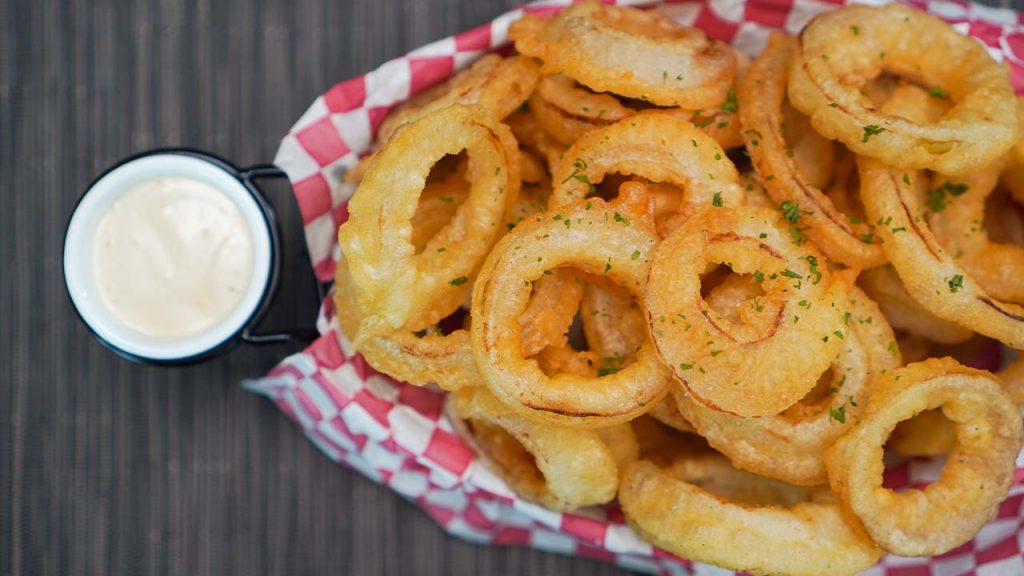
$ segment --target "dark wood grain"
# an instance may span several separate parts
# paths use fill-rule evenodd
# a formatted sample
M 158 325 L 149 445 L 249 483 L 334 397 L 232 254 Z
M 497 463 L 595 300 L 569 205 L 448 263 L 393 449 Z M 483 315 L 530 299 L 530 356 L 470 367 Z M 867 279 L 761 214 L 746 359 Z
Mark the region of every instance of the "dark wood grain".
M 618 574 L 622 571 L 603 564 L 520 549 L 476 546 L 445 536 L 425 514 L 392 493 L 325 459 L 269 402 L 240 390 L 239 380 L 264 373 L 291 348 L 238 349 L 226 358 L 189 369 L 152 368 L 123 361 L 101 347 L 76 320 L 64 294 L 60 263 L 62 231 L 76 196 L 97 172 L 129 153 L 156 146 L 187 145 L 207 149 L 244 165 L 270 160 L 284 131 L 322 89 L 427 42 L 485 22 L 515 1 L 339 0 L 140 0 L 136 2 L 0 0 L 0 269 L 0 575 L 163 574 L 200 575 L 399 574 Z M 284 315 L 296 314 L 302 303 L 287 301 Z M 281 206 L 291 219 L 295 208 Z

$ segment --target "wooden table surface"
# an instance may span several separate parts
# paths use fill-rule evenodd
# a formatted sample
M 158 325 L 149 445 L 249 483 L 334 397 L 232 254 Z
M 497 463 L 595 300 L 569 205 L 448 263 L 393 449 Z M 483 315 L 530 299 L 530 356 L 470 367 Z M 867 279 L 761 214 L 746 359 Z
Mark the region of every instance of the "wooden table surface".
M 263 374 L 294 347 L 241 348 L 226 357 L 199 366 L 173 369 L 142 366 L 118 358 L 92 339 L 68 305 L 61 276 L 62 233 L 75 199 L 96 173 L 127 154 L 153 147 L 183 145 L 206 149 L 244 165 L 271 160 L 281 135 L 323 89 L 423 44 L 488 21 L 516 1 L 392 0 L 264 0 L 166 0 L 110 1 L 0 0 L 0 187 L 6 201 L 0 217 L 0 575 L 94 575 L 509 574 L 619 574 L 623 571 L 601 563 L 520 549 L 477 546 L 446 536 L 423 512 L 382 487 L 328 461 L 270 402 L 241 390 L 239 380 Z M 309 314 L 310 299 L 287 294 L 280 315 Z M 298 229 L 294 210 L 277 191 L 292 241 Z M 1024 7 L 1024 0 L 996 2 Z

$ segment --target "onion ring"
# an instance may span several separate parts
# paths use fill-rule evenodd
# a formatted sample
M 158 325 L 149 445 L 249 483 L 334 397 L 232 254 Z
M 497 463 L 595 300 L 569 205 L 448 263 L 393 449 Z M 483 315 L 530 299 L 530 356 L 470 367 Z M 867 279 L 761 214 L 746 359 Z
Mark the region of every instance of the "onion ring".
M 563 144 L 570 145 L 586 133 L 633 115 L 637 111 L 622 104 L 613 95 L 605 93 L 595 93 L 579 86 L 569 77 L 562 75 L 542 76 L 529 102 L 530 110 L 536 117 L 537 121 L 547 133 Z
M 724 102 L 735 71 L 736 61 L 733 50 L 726 44 L 709 38 L 697 29 L 681 27 L 670 19 L 657 13 L 621 7 L 585 3 L 568 7 L 556 16 L 545 19 L 529 13 L 509 27 L 509 37 L 519 52 L 543 61 L 542 72 L 546 74 L 562 73 L 597 92 L 609 92 L 663 106 L 673 106 L 694 109 L 716 106 Z M 665 68 L 664 63 L 671 63 L 672 70 Z
M 434 329 L 421 336 L 412 331 L 400 329 L 386 333 L 367 333 L 361 330 L 362 314 L 355 295 L 355 290 L 346 260 L 343 255 L 337 265 L 334 289 L 334 301 L 336 316 L 343 333 L 354 342 L 353 346 L 375 369 L 396 379 L 418 386 L 434 383 L 446 391 L 481 385 L 481 380 L 473 360 L 468 330 L 458 329 L 446 335 Z
M 339 229 L 339 241 L 347 259 L 363 317 L 362 330 L 421 329 L 437 321 L 436 315 L 424 319 L 427 303 L 439 300 L 449 302 L 458 296 L 504 228 L 504 215 L 513 207 L 519 188 L 517 147 L 508 128 L 493 121 L 484 109 L 453 105 L 408 124 L 375 153 L 362 182 L 348 205 L 349 218 Z M 411 220 L 432 165 L 448 154 L 456 154 L 467 149 L 469 160 L 467 171 L 470 188 L 468 198 L 458 209 L 452 221 L 434 236 L 418 255 L 411 241 Z
M 483 387 L 449 394 L 446 411 L 457 430 L 489 468 L 499 475 L 521 497 L 559 511 L 606 503 L 615 498 L 618 482 L 617 456 L 626 462 L 638 452 L 632 432 L 619 430 L 614 434 L 615 449 L 609 448 L 598 431 L 564 429 L 535 423 L 512 412 Z
M 964 174 L 993 162 L 1011 147 L 1017 135 L 1016 104 L 1006 69 L 996 63 L 975 40 L 961 34 L 935 16 L 905 6 L 893 4 L 882 7 L 855 6 L 819 15 L 802 31 L 796 56 L 790 65 L 789 96 L 795 107 L 811 117 L 815 129 L 826 137 L 839 140 L 856 153 L 902 169 L 928 168 L 947 174 Z M 887 70 L 907 76 L 947 92 L 956 104 L 939 122 L 922 124 L 878 111 L 859 90 L 864 83 Z
M 803 498 L 814 497 L 806 490 L 794 489 L 735 470 L 721 456 L 711 465 L 691 458 L 678 459 L 669 469 L 660 469 L 650 462 L 641 461 L 625 466 L 618 498 L 629 523 L 643 538 L 670 552 L 694 561 L 707 562 L 729 569 L 757 574 L 772 573 L 795 575 L 854 574 L 875 564 L 883 553 L 860 531 L 847 523 L 839 506 L 834 503 L 807 501 Z M 710 491 L 718 488 L 728 495 L 720 495 Z
M 863 200 L 870 220 L 882 220 L 886 224 L 875 229 L 883 240 L 883 248 L 910 295 L 931 314 L 999 340 L 1014 348 L 1024 348 L 1024 307 L 995 299 L 974 281 L 954 257 L 943 250 L 932 232 L 921 218 L 913 183 L 916 176 L 892 170 L 874 160 L 861 157 L 859 164 Z
M 636 361 L 615 372 L 596 379 L 569 374 L 545 375 L 535 362 L 522 358 L 519 316 L 527 304 L 531 282 L 560 266 L 570 266 L 591 274 L 604 277 L 633 293 L 643 290 L 651 249 L 656 241 L 650 216 L 624 202 L 611 204 L 596 198 L 558 211 L 551 210 L 521 223 L 499 242 L 486 260 L 474 288 L 472 304 L 472 346 L 476 362 L 488 386 L 500 400 L 531 419 L 558 425 L 589 428 L 621 423 L 636 417 L 666 393 L 667 375 L 650 342 L 646 341 L 636 353 Z
M 565 160 L 553 174 L 554 188 L 550 202 L 552 209 L 570 204 L 588 196 L 607 174 L 618 173 L 640 176 L 652 181 L 674 184 L 685 191 L 677 210 L 686 213 L 708 206 L 736 206 L 742 203 L 743 193 L 738 183 L 738 173 L 717 142 L 691 124 L 668 113 L 654 112 L 639 114 L 583 136 L 564 154 Z
M 1024 247 L 1016 245 L 991 241 L 988 230 L 984 223 L 986 200 L 995 190 L 1002 167 L 1002 161 L 963 178 L 939 177 L 933 180 L 927 203 L 930 211 L 929 226 L 942 247 L 948 252 L 956 255 L 957 260 L 976 282 L 995 299 L 1024 304 Z
M 810 402 L 802 401 L 781 414 L 754 418 L 741 418 L 706 408 L 678 391 L 674 394 L 680 414 L 716 449 L 727 455 L 738 468 L 799 485 L 813 485 L 827 482 L 827 475 L 821 457 L 825 450 L 859 421 L 872 389 L 872 383 L 879 375 L 900 365 L 899 354 L 889 350 L 894 336 L 876 304 L 856 288 L 842 307 L 849 313 L 844 322 L 846 329 L 844 343 L 832 365 L 832 373 L 823 399 Z
M 916 189 L 917 173 L 894 170 L 876 160 L 862 156 L 858 160 L 858 169 L 861 185 L 861 197 L 869 220 L 881 223 L 874 231 L 883 239 L 883 249 L 910 295 L 924 308 L 934 316 L 953 322 L 982 334 L 999 340 L 1013 348 L 1024 348 L 1024 307 L 994 299 L 966 273 L 953 256 L 944 251 L 924 220 Z M 916 120 L 922 112 L 910 105 L 908 100 L 890 99 L 882 109 L 887 113 L 892 113 Z
M 746 417 L 777 414 L 795 403 L 809 391 L 840 350 L 846 329 L 840 307 L 852 280 L 843 275 L 832 274 L 823 263 L 823 257 L 808 246 L 796 246 L 783 230 L 778 212 L 763 208 L 742 207 L 731 209 L 709 209 L 690 218 L 659 245 L 654 254 L 645 295 L 649 326 L 659 353 L 692 398 L 710 408 Z M 735 273 L 751 274 L 760 279 L 766 295 L 746 306 L 745 325 L 738 326 L 717 314 L 701 300 L 700 276 L 709 264 L 727 263 Z
M 772 34 L 766 48 L 755 61 L 740 85 L 739 97 L 744 140 L 754 166 L 762 176 L 769 195 L 779 203 L 796 234 L 806 234 L 829 258 L 847 265 L 865 267 L 876 266 L 884 262 L 884 256 L 877 238 L 864 222 L 852 223 L 851 218 L 837 210 L 832 201 L 802 173 L 793 149 L 787 142 L 782 110 L 786 95 L 787 68 L 797 41 L 781 34 Z M 826 140 L 812 147 L 819 150 L 832 145 Z
M 502 119 L 516 111 L 527 99 L 533 91 L 540 76 L 539 67 L 532 59 L 521 56 L 503 58 L 496 54 L 487 54 L 477 60 L 468 68 L 459 72 L 449 80 L 422 93 L 414 96 L 394 110 L 382 121 L 377 133 L 378 142 L 387 142 L 399 127 L 454 104 L 478 105 L 490 111 L 495 118 Z
M 878 379 L 862 422 L 840 439 L 826 452 L 825 461 L 831 486 L 845 506 L 857 517 L 874 540 L 889 552 L 903 556 L 923 556 L 941 554 L 971 539 L 996 512 L 999 504 L 1006 496 L 1014 475 L 1016 457 L 1021 447 L 1022 423 L 1016 407 L 991 373 L 964 367 L 949 358 L 934 358 L 892 371 Z M 898 422 L 939 406 L 945 416 L 956 423 L 956 442 L 939 479 L 924 490 L 912 489 L 898 494 L 882 487 L 883 449 L 886 440 Z

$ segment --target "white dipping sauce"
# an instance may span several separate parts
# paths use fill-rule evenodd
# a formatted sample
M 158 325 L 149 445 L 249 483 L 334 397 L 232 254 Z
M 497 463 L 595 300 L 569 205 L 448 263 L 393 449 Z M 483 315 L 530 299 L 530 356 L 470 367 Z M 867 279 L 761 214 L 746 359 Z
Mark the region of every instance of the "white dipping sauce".
M 182 177 L 161 177 L 143 182 L 117 198 L 101 219 L 92 246 L 94 280 L 103 301 L 113 314 L 130 327 L 147 335 L 170 339 L 194 336 L 222 322 L 238 305 L 251 282 L 253 271 L 253 243 L 248 225 L 237 207 L 224 193 L 201 181 Z

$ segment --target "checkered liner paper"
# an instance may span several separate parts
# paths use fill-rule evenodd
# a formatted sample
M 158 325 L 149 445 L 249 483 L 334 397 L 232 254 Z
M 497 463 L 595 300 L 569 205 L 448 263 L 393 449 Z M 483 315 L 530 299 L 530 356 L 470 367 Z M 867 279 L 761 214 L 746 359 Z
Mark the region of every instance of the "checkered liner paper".
M 526 545 L 545 550 L 600 559 L 636 571 L 677 575 L 722 574 L 728 571 L 681 559 L 644 542 L 629 528 L 616 505 L 560 514 L 520 499 L 473 455 L 442 414 L 443 391 L 400 383 L 375 371 L 352 347 L 334 319 L 330 297 L 324 302 L 318 323 L 322 336 L 303 352 L 290 356 L 264 378 L 246 382 L 244 386 L 273 400 L 331 460 L 346 464 L 418 504 L 450 533 L 474 542 L 501 545 Z M 367 74 L 335 85 L 318 98 L 284 138 L 274 161 L 288 173 L 303 216 L 308 247 L 317 276 L 324 281 L 332 279 L 339 250 L 336 239 L 337 227 L 348 218 L 347 203 L 355 188 L 340 179 L 369 150 L 376 129 L 391 108 L 424 88 L 443 80 L 484 53 L 507 46 L 507 26 L 525 12 L 552 13 L 570 3 L 564 0 L 539 2 L 502 14 L 490 23 L 422 47 Z M 866 574 L 899 575 L 1024 574 L 1024 458 L 1022 454 L 1011 493 L 997 515 L 974 540 L 943 556 L 929 559 L 908 559 L 888 556 Z M 696 26 L 752 56 L 761 50 L 773 28 L 796 33 L 809 19 L 842 3 L 813 0 L 712 0 L 708 2 L 666 2 L 655 7 L 685 25 Z M 937 15 L 982 42 L 996 59 L 1009 62 L 1015 89 L 1024 92 L 1024 14 L 958 1 L 912 0 L 912 4 Z M 911 486 L 936 479 L 942 464 L 926 460 L 913 460 L 887 472 L 887 486 Z

